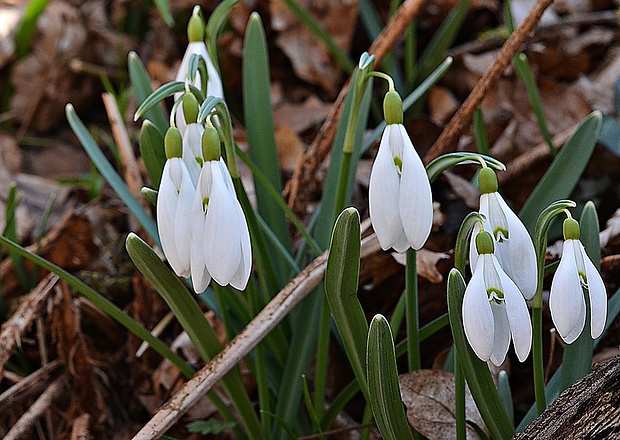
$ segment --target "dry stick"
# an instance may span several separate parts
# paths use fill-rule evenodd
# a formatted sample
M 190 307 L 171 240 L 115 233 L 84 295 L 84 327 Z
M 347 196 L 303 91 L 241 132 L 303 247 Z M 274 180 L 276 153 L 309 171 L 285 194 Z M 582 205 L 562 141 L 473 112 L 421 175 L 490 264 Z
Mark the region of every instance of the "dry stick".
M 514 56 L 519 50 L 524 41 L 538 23 L 543 13 L 553 0 L 537 0 L 524 21 L 513 33 L 503 46 L 493 63 L 478 82 L 466 100 L 458 110 L 440 136 L 424 157 L 424 162 L 428 163 L 443 154 L 454 149 L 457 139 L 465 127 L 471 120 L 473 113 L 492 86 L 499 78 Z
M 326 157 L 329 152 L 334 139 L 336 130 L 342 114 L 343 106 L 350 84 L 350 77 L 341 90 L 319 132 L 300 160 L 289 183 L 288 194 L 288 204 L 299 214 L 304 211 L 307 196 L 299 193 L 311 187 L 310 183 L 318 167 Z M 406 0 L 397 11 L 369 48 L 368 52 L 374 56 L 377 64 L 381 61 L 388 51 L 392 49 L 398 39 L 403 33 L 405 29 L 420 12 L 426 0 Z
M 125 170 L 125 180 L 132 194 L 142 205 L 149 213 L 149 207 L 145 199 L 141 194 L 141 189 L 143 186 L 143 182 L 129 136 L 127 132 L 125 122 L 120 113 L 115 97 L 108 93 L 103 93 L 102 97 L 111 126 L 114 140 L 118 147 Z
M 28 398 L 35 394 L 41 392 L 47 383 L 49 377 L 62 365 L 60 359 L 55 359 L 34 372 L 23 378 L 0 395 L 0 413 Z
M 84 413 L 74 420 L 73 423 L 70 440 L 89 440 L 93 438 L 89 430 L 90 420 L 90 414 Z
M 550 156 L 549 144 L 543 142 L 517 157 L 506 165 L 506 171 L 497 174 L 498 180 L 501 185 L 515 178 L 520 176 L 538 162 Z M 576 124 L 571 127 L 554 136 L 552 142 L 556 150 L 560 148 L 572 135 L 580 124 Z
M 65 385 L 65 377 L 61 376 L 53 382 L 50 385 L 27 411 L 22 416 L 5 436 L 3 440 L 14 440 L 28 438 L 26 434 L 28 434 L 33 425 L 39 418 L 53 403 L 57 398 L 61 396 Z
M 52 274 L 48 274 L 25 299 L 14 314 L 3 324 L 0 333 L 0 378 L 1 378 L 7 362 L 20 342 L 21 336 L 37 316 L 38 310 L 59 278 Z
M 250 323 L 217 355 L 206 365 L 172 398 L 161 408 L 158 412 L 135 436 L 134 440 L 143 440 L 159 438 L 227 373 L 247 355 L 296 305 L 322 281 L 324 275 L 328 253 L 326 251 L 318 257 L 280 291 Z M 378 251 L 380 247 L 375 235 L 369 236 L 362 241 L 361 254 L 362 258 Z

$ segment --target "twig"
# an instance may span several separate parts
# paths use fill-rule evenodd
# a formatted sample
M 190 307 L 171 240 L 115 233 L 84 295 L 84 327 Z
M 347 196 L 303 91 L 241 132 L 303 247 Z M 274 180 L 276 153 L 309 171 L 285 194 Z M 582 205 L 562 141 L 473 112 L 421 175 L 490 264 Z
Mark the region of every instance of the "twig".
M 139 170 L 130 139 L 123 119 L 114 96 L 108 93 L 103 93 L 102 98 L 111 126 L 113 137 L 118 148 L 125 169 L 124 178 L 132 194 L 142 205 L 149 213 L 149 206 L 140 191 L 143 186 L 143 180 Z
M 53 403 L 62 394 L 65 383 L 65 377 L 61 376 L 53 382 L 50 385 L 35 402 L 22 416 L 5 436 L 3 440 L 14 440 L 26 438 L 29 431 L 32 426 L 38 419 Z
M 16 346 L 18 346 L 22 335 L 37 316 L 38 311 L 41 305 L 47 297 L 52 288 L 58 280 L 58 277 L 52 274 L 48 274 L 25 299 L 15 313 L 2 326 L 0 333 L 0 378 L 2 376 L 4 369 Z
M 330 151 L 341 116 L 345 99 L 350 85 L 350 78 L 342 88 L 319 132 L 298 163 L 293 175 L 288 184 L 288 203 L 297 214 L 303 213 L 307 202 L 310 184 L 317 169 Z M 403 33 L 408 24 L 420 13 L 426 0 L 406 0 L 397 11 L 369 48 L 368 52 L 375 56 L 377 65 L 395 44 L 397 40 Z
M 61 365 L 61 361 L 58 358 L 49 363 L 34 372 L 23 378 L 5 391 L 0 396 L 0 414 L 8 408 L 16 404 L 20 401 L 40 392 L 44 388 L 47 383 L 48 377 Z
M 326 267 L 327 251 L 318 257 L 280 291 L 250 323 L 216 356 L 195 375 L 174 397 L 170 399 L 146 425 L 135 435 L 134 440 L 142 440 L 159 438 L 208 391 L 227 373 L 247 355 L 285 316 L 322 281 Z M 365 257 L 381 249 L 374 234 L 362 240 L 361 256 Z
M 90 418 L 90 414 L 84 413 L 74 420 L 71 435 L 70 440 L 88 440 L 93 438 L 89 430 Z
M 428 163 L 439 156 L 453 149 L 459 136 L 472 117 L 473 113 L 492 86 L 499 78 L 527 37 L 538 23 L 543 13 L 554 0 L 537 0 L 526 18 L 505 43 L 493 63 L 478 82 L 468 97 L 458 110 L 424 158 L 424 162 Z
M 549 145 L 545 142 L 544 142 L 522 154 L 514 159 L 506 165 L 507 170 L 498 174 L 498 180 L 501 185 L 517 177 L 522 176 L 525 171 L 529 169 L 538 162 L 550 156 L 550 152 Z M 580 124 L 576 124 L 553 137 L 552 143 L 557 151 L 571 136 Z

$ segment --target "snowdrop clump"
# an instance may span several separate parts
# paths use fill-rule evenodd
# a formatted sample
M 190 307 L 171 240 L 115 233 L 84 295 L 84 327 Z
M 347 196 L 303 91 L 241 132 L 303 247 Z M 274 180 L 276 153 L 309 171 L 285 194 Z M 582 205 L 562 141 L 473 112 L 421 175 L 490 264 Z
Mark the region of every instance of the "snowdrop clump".
M 244 290 L 250 277 L 252 254 L 248 227 L 241 205 L 237 199 L 231 175 L 221 155 L 219 131 L 208 121 L 206 127 L 197 121 L 199 105 L 193 93 L 175 94 L 174 117 L 170 119 L 177 124 L 169 129 L 165 138 L 166 159 L 157 200 L 157 220 L 163 252 L 176 274 L 183 277 L 191 277 L 194 289 L 198 293 L 203 292 L 212 279 L 222 286 L 230 285 L 239 290 Z M 204 85 L 198 71 L 192 85 L 202 89 L 208 96 L 223 97 L 223 89 L 217 72 L 208 54 L 204 40 L 204 24 L 199 14 L 199 8 L 196 8 L 188 26 L 189 44 L 177 75 L 177 81 L 187 82 L 190 60 L 193 55 L 199 55 L 205 62 L 208 79 Z

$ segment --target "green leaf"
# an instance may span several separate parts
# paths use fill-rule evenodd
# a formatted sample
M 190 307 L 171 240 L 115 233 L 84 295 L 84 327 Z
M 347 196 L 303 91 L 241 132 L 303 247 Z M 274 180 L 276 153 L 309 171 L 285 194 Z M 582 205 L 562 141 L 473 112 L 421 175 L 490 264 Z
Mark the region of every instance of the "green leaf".
M 478 408 L 492 437 L 497 440 L 510 440 L 514 434 L 514 428 L 505 410 L 486 363 L 479 359 L 470 347 L 465 335 L 463 326 L 462 307 L 463 298 L 465 291 L 465 284 L 461 274 L 457 269 L 452 269 L 448 277 L 448 309 L 454 342 L 467 383 Z
M 158 191 L 152 189 L 147 187 L 142 187 L 141 190 L 142 195 L 152 204 L 150 205 L 156 206 L 157 202 Z
M 131 51 L 128 56 L 128 66 L 129 76 L 133 92 L 134 92 L 138 103 L 142 104 L 149 95 L 153 93 L 152 82 L 144 65 L 136 52 Z M 165 133 L 169 125 L 167 117 L 161 105 L 157 105 L 144 114 L 145 119 L 150 120 L 157 128 L 161 133 Z
M 219 73 L 219 65 L 217 57 L 217 38 L 221 28 L 227 20 L 231 10 L 240 0 L 224 0 L 216 7 L 209 18 L 206 27 L 206 44 L 211 58 L 214 65 Z
M 199 102 L 203 102 L 205 98 L 201 91 L 192 85 L 177 81 L 173 81 L 162 85 L 152 93 L 145 98 L 134 114 L 134 122 L 140 118 L 145 116 L 147 112 L 156 106 L 162 101 L 176 93 L 185 92 L 187 86 L 190 92 L 195 95 Z M 168 124 L 162 132 L 166 132 Z
M 505 370 L 500 370 L 498 377 L 498 393 L 501 400 L 504 408 L 510 419 L 511 423 L 515 424 L 514 423 L 514 410 L 512 394 L 509 381 L 508 375 Z
M 359 214 L 355 208 L 346 208 L 337 219 L 333 230 L 325 276 L 325 292 L 334 320 L 344 344 L 345 350 L 354 373 L 368 402 L 369 400 L 368 385 L 366 379 L 366 338 L 368 331 L 368 324 L 363 310 L 357 296 L 359 276 L 361 239 Z
M 601 130 L 599 134 L 599 142 L 601 143 L 617 156 L 620 156 L 620 121 L 613 117 L 608 115 L 603 115 Z
M 159 12 L 162 18 L 168 27 L 173 27 L 175 23 L 174 19 L 171 14 L 170 7 L 168 0 L 153 0 L 155 5 Z
M 575 132 L 556 156 L 545 174 L 531 193 L 520 211 L 519 215 L 531 235 L 534 230 L 539 213 L 552 202 L 569 197 L 579 180 L 589 161 L 597 141 L 601 125 L 602 116 L 599 111 L 595 111 L 585 118 Z
M 5 226 L 3 234 L 6 238 L 15 242 L 18 242 L 15 213 L 19 202 L 17 195 L 17 186 L 13 181 L 9 187 L 5 205 Z M 28 292 L 32 288 L 29 276 L 22 257 L 19 253 L 11 249 L 7 249 L 7 252 L 10 258 L 13 270 L 19 281 L 20 286 L 24 292 Z
M 474 114 L 474 136 L 477 149 L 480 153 L 487 155 L 489 154 L 489 149 L 490 149 L 487 135 L 484 124 L 484 119 L 482 110 L 479 106 L 476 110 Z
M 461 273 L 465 273 L 465 267 L 468 256 L 470 241 L 473 230 L 476 224 L 481 223 L 485 221 L 485 216 L 477 212 L 472 212 L 466 216 L 461 225 L 455 242 L 454 261 L 454 266 Z
M 531 68 L 525 54 L 520 53 L 514 57 L 513 62 L 517 75 L 526 87 L 532 108 L 537 120 L 540 131 L 552 154 L 555 154 L 555 149 L 552 142 L 551 135 L 548 129 L 539 91 L 538 87 Z
M 562 363 L 563 367 L 560 386 L 561 392 L 590 372 L 592 365 L 592 361 L 594 342 L 591 336 L 591 324 L 590 303 L 587 295 L 586 298 L 586 312 L 585 325 L 581 334 L 572 344 L 565 345 Z M 580 220 L 581 240 L 592 262 L 600 270 L 601 249 L 600 245 L 598 217 L 595 206 L 592 201 L 588 201 L 582 211 Z M 587 289 L 583 289 L 585 294 L 588 295 Z
M 269 67 L 266 38 L 260 17 L 257 13 L 252 13 L 247 26 L 243 51 L 243 81 L 244 113 L 250 156 L 252 160 L 265 176 L 273 188 L 282 193 L 282 181 L 275 139 L 275 133 L 270 95 L 270 86 Z M 267 190 L 255 179 L 256 196 L 259 214 L 289 252 L 291 248 L 290 238 L 286 221 L 284 214 Z M 285 284 L 288 273 L 285 262 L 279 257 L 275 257 L 274 265 L 281 284 Z M 272 249 L 270 253 L 274 256 L 278 254 Z M 273 247 L 268 243 L 268 249 Z
M 25 258 L 44 269 L 54 273 L 79 293 L 92 302 L 99 309 L 115 320 L 136 336 L 147 343 L 158 353 L 172 362 L 187 378 L 191 378 L 195 372 L 175 353 L 159 339 L 155 337 L 147 330 L 105 297 L 65 270 L 37 255 L 27 250 L 11 240 L 5 237 L 0 235 L 0 243 Z
M 223 347 L 217 335 L 200 308 L 184 284 L 176 277 L 151 248 L 147 243 L 131 232 L 126 239 L 126 248 L 130 257 L 138 269 L 154 287 L 166 302 L 183 328 L 187 333 L 203 360 L 207 362 L 218 354 Z M 245 390 L 239 369 L 235 368 L 222 379 L 223 386 L 239 413 L 248 435 L 252 438 L 261 438 L 261 428 L 251 402 Z
M 153 220 L 131 193 L 127 186 L 109 162 L 83 123 L 77 115 L 72 105 L 67 103 L 66 110 L 66 116 L 69 123 L 74 132 L 80 141 L 91 160 L 105 179 L 116 193 L 120 197 L 131 212 L 135 216 L 142 226 L 155 242 L 159 244 L 159 239 L 157 227 Z
M 152 185 L 155 190 L 159 189 L 162 174 L 166 159 L 164 144 L 164 137 L 157 127 L 148 119 L 143 122 L 140 133 L 140 152 L 148 175 Z
M 14 40 L 15 42 L 15 54 L 18 59 L 24 57 L 30 49 L 33 40 L 36 34 L 37 20 L 44 11 L 50 0 L 30 0 L 24 11 L 23 15 L 21 19 L 21 23 L 15 34 Z
M 186 427 L 189 432 L 194 433 L 198 433 L 202 435 L 217 435 L 228 429 L 232 428 L 237 424 L 234 422 L 229 422 L 223 423 L 215 419 L 211 419 L 207 420 L 196 420 L 187 424 Z
M 404 409 L 400 393 L 397 368 L 392 333 L 388 321 L 381 315 L 376 315 L 371 321 L 368 332 L 367 347 L 367 377 L 370 395 L 370 402 L 377 426 L 385 440 L 404 440 L 413 438 Z

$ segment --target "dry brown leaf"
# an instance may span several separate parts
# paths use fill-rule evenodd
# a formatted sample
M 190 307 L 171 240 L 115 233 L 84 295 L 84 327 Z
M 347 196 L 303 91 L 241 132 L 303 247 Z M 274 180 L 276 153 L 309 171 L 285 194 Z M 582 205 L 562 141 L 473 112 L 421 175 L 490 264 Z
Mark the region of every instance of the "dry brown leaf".
M 274 101 L 274 122 L 276 126 L 285 125 L 290 125 L 296 133 L 300 134 L 307 130 L 320 124 L 328 114 L 332 105 L 322 101 L 314 95 L 310 95 L 307 99 L 300 103 L 294 103 L 284 102 L 276 107 Z
M 304 150 L 304 144 L 295 131 L 290 125 L 286 125 L 282 126 L 278 126 L 275 131 L 275 137 L 281 170 L 288 172 L 292 172 L 295 168 L 298 160 L 301 156 Z
M 454 192 L 458 197 L 462 199 L 466 206 L 473 209 L 478 209 L 480 197 L 480 190 L 469 181 L 461 176 L 450 171 L 445 171 L 443 174 Z
M 441 370 L 419 370 L 400 375 L 399 380 L 402 400 L 407 410 L 407 415 L 410 425 L 430 440 L 444 440 L 456 437 L 455 400 L 455 382 L 453 373 Z M 484 424 L 468 388 L 466 394 L 466 418 L 484 429 Z M 479 439 L 474 429 L 467 425 L 467 438 L 472 440 Z
M 304 24 L 300 22 L 280 0 L 270 0 L 271 27 L 278 32 L 276 43 L 290 59 L 296 73 L 301 79 L 320 86 L 331 94 L 337 93 L 340 82 L 339 77 L 340 68 L 330 55 L 324 45 Z M 357 19 L 357 2 L 353 0 L 323 1 L 311 1 L 306 0 L 300 2 L 301 6 L 307 9 L 321 24 L 341 48 L 349 49 Z
M 416 267 L 418 275 L 433 283 L 437 284 L 443 282 L 443 276 L 437 268 L 437 262 L 443 259 L 450 259 L 449 255 L 445 253 L 432 251 L 422 248 L 416 252 Z M 402 265 L 406 265 L 406 254 L 393 252 L 392 255 L 395 260 Z
M 458 108 L 460 104 L 452 92 L 447 87 L 437 86 L 431 89 L 429 93 L 428 103 L 431 120 L 438 125 L 443 125 L 451 118 Z

